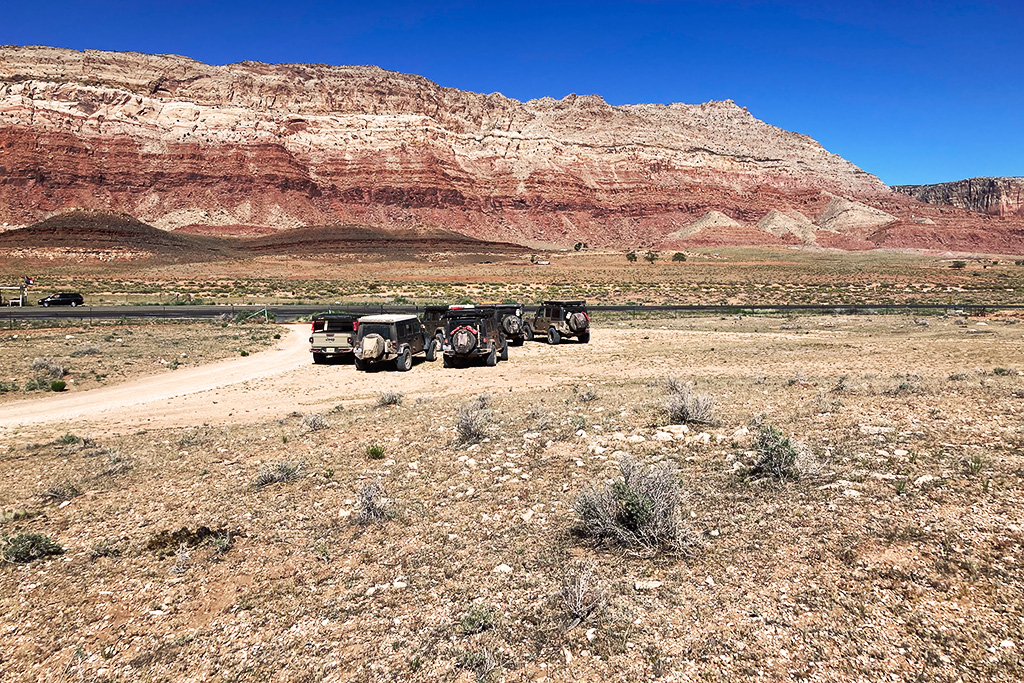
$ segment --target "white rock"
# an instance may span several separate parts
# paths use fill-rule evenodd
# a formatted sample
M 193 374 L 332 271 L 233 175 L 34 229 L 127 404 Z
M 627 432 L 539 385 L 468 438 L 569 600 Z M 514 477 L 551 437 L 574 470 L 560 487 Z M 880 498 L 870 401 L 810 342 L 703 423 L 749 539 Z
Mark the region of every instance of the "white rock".
M 597 628 L 591 628 L 586 631 L 585 637 L 586 635 L 587 640 L 591 642 L 596 639 Z
M 653 435 L 653 439 L 656 441 L 666 442 L 673 441 L 675 437 L 672 433 L 659 431 Z
M 635 582 L 635 589 L 638 591 L 651 590 L 655 590 L 663 586 L 663 582 L 655 580 L 639 580 Z
M 1012 640 L 1004 640 L 1000 642 L 1000 647 L 1007 649 L 1013 648 L 1015 646 Z
M 502 573 L 510 573 L 514 570 L 508 565 L 503 563 L 496 566 L 493 570 L 493 572 Z
M 524 522 L 529 522 L 532 517 L 533 517 L 534 513 L 534 512 L 531 508 L 521 515 L 521 517 Z
M 627 438 L 627 443 L 640 443 L 646 441 L 646 438 L 641 435 L 632 435 Z
M 687 425 L 666 425 L 668 426 L 661 427 L 660 430 L 674 434 L 685 434 L 689 432 L 689 429 Z
M 710 576 L 707 576 L 704 583 L 709 586 L 714 586 L 715 582 L 713 578 L 709 575 Z
M 862 494 L 860 492 L 854 489 L 845 489 L 843 492 L 844 495 L 850 497 L 858 497 Z
M 408 584 L 405 582 L 397 579 L 393 581 L 392 586 L 393 588 L 400 589 L 407 587 Z
M 915 486 L 921 487 L 932 482 L 936 479 L 933 475 L 927 474 L 929 475 L 924 475 L 918 478 L 914 481 Z
M 580 438 L 586 438 L 587 436 L 587 432 L 582 429 L 575 431 L 575 435 Z
M 907 455 L 910 453 L 906 450 L 900 449 L 894 449 L 892 454 L 898 457 L 902 457 Z
M 620 432 L 614 432 L 612 436 L 613 439 L 621 441 L 625 441 L 626 437 L 624 433 Z

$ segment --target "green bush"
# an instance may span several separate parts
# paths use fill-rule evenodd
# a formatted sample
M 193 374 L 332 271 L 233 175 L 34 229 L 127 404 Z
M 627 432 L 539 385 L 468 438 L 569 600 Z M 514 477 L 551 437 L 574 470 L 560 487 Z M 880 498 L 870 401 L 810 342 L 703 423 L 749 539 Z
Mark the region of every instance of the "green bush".
M 58 544 L 45 535 L 34 533 L 24 533 L 9 537 L 3 537 L 2 542 L 3 549 L 2 554 L 4 560 L 11 563 L 25 563 L 48 556 L 63 554 L 64 549 Z
M 754 443 L 757 459 L 750 472 L 753 477 L 766 477 L 778 480 L 797 479 L 799 475 L 797 464 L 798 451 L 790 439 L 774 426 L 766 424 L 759 428 Z
M 369 458 L 377 460 L 385 458 L 385 450 L 384 446 L 374 444 L 366 447 L 366 453 Z
M 625 254 L 627 261 L 631 262 L 636 262 L 638 259 L 637 255 L 635 251 L 630 251 Z
M 50 390 L 54 392 L 60 392 L 65 391 L 67 385 L 65 381 L 61 380 L 52 380 L 50 383 Z
M 683 262 L 687 261 L 686 253 L 681 252 L 677 252 L 673 254 L 671 260 L 674 262 Z

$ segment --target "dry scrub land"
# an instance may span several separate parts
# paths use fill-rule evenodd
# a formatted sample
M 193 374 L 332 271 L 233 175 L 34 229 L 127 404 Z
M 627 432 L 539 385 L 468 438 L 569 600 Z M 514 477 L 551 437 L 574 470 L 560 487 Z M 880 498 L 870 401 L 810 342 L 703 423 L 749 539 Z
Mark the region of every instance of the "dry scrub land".
M 848 304 L 869 303 L 996 304 L 1019 303 L 1024 284 L 1024 267 L 1005 257 L 965 259 L 963 268 L 952 268 L 956 257 L 872 251 L 851 253 L 822 250 L 721 248 L 688 250 L 686 262 L 671 261 L 674 252 L 661 252 L 653 263 L 646 262 L 641 251 L 635 264 L 627 261 L 624 252 L 541 252 L 533 256 L 549 265 L 535 265 L 524 255 L 441 252 L 418 255 L 329 253 L 318 255 L 269 256 L 225 261 L 168 264 L 144 261 L 75 263 L 0 259 L 0 276 L 16 283 L 27 272 L 36 275 L 35 293 L 70 290 L 84 293 L 89 304 L 254 303 L 414 303 L 489 298 L 535 302 L 548 298 L 584 296 L 592 303 L 703 304 L 749 305 L 768 304 Z
M 40 328 L 37 323 L 11 323 L 8 329 L 0 330 L 0 356 L 4 359 L 0 377 L 0 404 L 29 398 L 35 393 L 51 391 L 51 382 L 58 381 L 65 383 L 62 391 L 82 391 L 143 376 L 202 364 L 227 357 L 252 353 L 267 347 L 279 333 L 273 326 L 253 324 L 240 325 L 219 320 L 207 323 L 149 322 L 128 321 L 114 322 L 74 323 L 57 327 Z
M 424 362 L 405 375 L 377 372 L 374 389 L 349 390 L 350 366 L 304 366 L 291 380 L 333 390 L 314 411 L 281 399 L 279 419 L 255 424 L 219 423 L 90 439 L 85 431 L 51 440 L 53 425 L 0 450 L 2 534 L 43 533 L 64 548 L 64 554 L 0 566 L 0 677 L 4 680 L 538 681 L 705 680 L 1019 680 L 1024 674 L 1021 507 L 1024 502 L 1023 380 L 1024 326 L 1008 315 L 985 318 L 831 317 L 690 318 L 605 322 L 589 344 L 515 348 L 505 370 L 530 377 L 510 391 L 485 379 L 503 366 L 452 371 Z M 578 533 L 577 499 L 588 487 L 616 477 L 626 456 L 646 466 L 665 467 L 678 487 L 685 549 L 651 551 L 599 541 Z M 759 422 L 803 443 L 795 478 L 758 477 L 754 471 Z M 713 423 L 666 431 L 669 376 L 680 377 L 714 400 Z M 405 390 L 402 381 L 419 375 L 415 390 Z

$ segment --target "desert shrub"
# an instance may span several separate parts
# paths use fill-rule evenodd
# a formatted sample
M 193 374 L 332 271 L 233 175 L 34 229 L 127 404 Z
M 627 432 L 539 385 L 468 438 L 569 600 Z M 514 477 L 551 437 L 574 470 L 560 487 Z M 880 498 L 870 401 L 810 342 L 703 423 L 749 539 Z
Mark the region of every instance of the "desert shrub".
M 82 438 L 78 436 L 71 433 L 66 433 L 55 440 L 55 443 L 63 445 L 73 445 L 78 444 L 82 442 Z
M 750 475 L 755 478 L 770 478 L 778 480 L 795 479 L 799 478 L 799 471 L 797 466 L 798 452 L 797 446 L 777 428 L 769 424 L 762 424 L 758 429 L 754 441 L 754 447 L 757 457 L 756 461 L 750 470 Z
M 957 372 L 949 375 L 948 378 L 949 381 L 964 381 L 968 379 L 969 375 L 964 372 Z
M 66 388 L 66 382 L 62 380 L 51 380 L 49 385 L 50 391 L 57 392 L 63 392 Z
M 309 414 L 303 417 L 303 424 L 308 431 L 321 431 L 329 428 L 329 424 L 326 418 L 321 414 Z
M 357 523 L 365 525 L 385 521 L 391 518 L 390 507 L 381 481 L 379 477 L 375 480 L 363 484 L 356 497 L 354 518 Z
M 70 500 L 81 495 L 81 491 L 70 481 L 66 481 L 52 486 L 39 496 L 46 501 L 59 503 Z
M 456 664 L 458 668 L 473 671 L 477 683 L 489 683 L 496 680 L 504 665 L 500 652 L 485 647 L 478 652 L 467 651 L 462 653 L 457 657 Z
M 40 375 L 44 375 L 54 379 L 59 379 L 67 374 L 68 368 L 64 365 L 48 357 L 36 357 L 31 364 L 29 368 Z
M 491 411 L 484 407 L 486 402 L 480 400 L 486 395 L 484 394 L 460 409 L 456 421 L 456 431 L 459 442 L 468 444 L 481 442 L 487 435 L 487 428 L 491 421 Z
M 264 466 L 259 472 L 253 483 L 253 488 L 260 489 L 272 484 L 292 481 L 297 479 L 301 464 L 285 461 Z
M 119 557 L 121 554 L 121 550 L 116 545 L 112 544 L 107 539 L 103 539 L 92 546 L 90 553 L 90 559 L 95 560 L 104 557 Z
M 992 370 L 994 375 L 1001 376 L 1009 376 L 1016 375 L 1017 371 L 1012 368 L 1001 367 L 997 367 Z
M 2 554 L 4 561 L 12 563 L 25 563 L 48 556 L 63 554 L 64 550 L 61 546 L 45 535 L 34 533 L 22 533 L 14 536 L 2 538 Z
M 374 444 L 367 446 L 366 451 L 367 456 L 371 459 L 379 460 L 385 458 L 385 447 L 381 445 L 377 444 Z
M 893 396 L 902 396 L 914 394 L 920 394 L 924 392 L 920 376 L 909 374 L 897 375 L 893 377 L 898 380 L 897 384 L 883 393 Z
M 628 456 L 622 458 L 619 463 L 621 478 L 598 487 L 590 487 L 582 492 L 575 501 L 575 510 L 579 519 L 579 531 L 586 536 L 615 543 L 631 550 L 650 555 L 663 551 L 687 555 L 693 553 L 699 544 L 697 537 L 681 522 L 681 496 L 677 479 L 667 466 L 652 468 L 638 464 Z
M 587 389 L 577 395 L 577 400 L 581 403 L 586 403 L 598 400 L 599 396 L 593 389 Z
M 70 357 L 79 357 L 96 355 L 100 355 L 102 352 L 98 347 L 94 346 L 88 346 L 76 350 L 70 353 Z
M 966 266 L 966 262 L 961 260 L 956 260 L 951 263 L 951 268 L 956 269 L 964 269 Z
M 627 261 L 632 263 L 637 261 L 638 257 L 635 251 L 628 251 L 625 255 Z
M 101 475 L 108 476 L 114 476 L 129 471 L 133 468 L 132 459 L 123 455 L 117 450 L 107 451 L 107 455 Z
M 395 406 L 399 406 L 403 403 L 404 396 L 403 392 L 387 391 L 381 394 L 377 402 L 378 407 Z
M 606 603 L 606 597 L 595 576 L 595 564 L 590 561 L 584 561 L 568 567 L 566 572 L 561 581 L 561 588 L 557 596 L 560 603 L 569 619 L 570 624 L 577 625 L 585 621 L 592 615 L 601 611 Z
M 687 261 L 686 253 L 681 252 L 675 252 L 671 259 L 674 262 L 683 262 Z
M 663 408 L 670 422 L 674 424 L 704 424 L 711 425 L 716 423 L 714 399 L 708 394 L 695 392 L 692 385 L 676 378 L 672 377 L 665 381 L 670 394 L 663 404 Z
M 480 633 L 493 628 L 496 624 L 497 618 L 497 611 L 493 606 L 482 603 L 471 605 L 463 614 L 459 620 L 459 629 L 462 634 L 469 635 Z
M 4 394 L 10 392 L 18 391 L 19 387 L 17 383 L 12 381 L 0 381 L 0 394 Z
M 820 390 L 812 402 L 812 411 L 816 414 L 823 414 L 835 412 L 842 406 L 841 400 L 834 396 L 827 394 L 824 390 Z
M 25 520 L 28 519 L 37 514 L 23 508 L 15 509 L 5 511 L 0 514 L 0 523 L 6 523 Z

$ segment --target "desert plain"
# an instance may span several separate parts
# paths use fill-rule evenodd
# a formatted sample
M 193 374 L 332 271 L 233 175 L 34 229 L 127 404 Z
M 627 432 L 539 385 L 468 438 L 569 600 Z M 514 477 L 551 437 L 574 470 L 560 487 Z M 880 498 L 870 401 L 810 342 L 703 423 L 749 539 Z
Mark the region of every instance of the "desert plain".
M 240 303 L 313 302 L 407 303 L 497 296 L 533 303 L 549 295 L 579 295 L 597 303 L 730 303 L 738 308 L 728 315 L 596 313 L 590 344 L 527 342 L 496 367 L 450 369 L 418 359 L 411 371 L 360 373 L 347 364 L 312 365 L 307 349 L 308 325 L 236 321 L 6 321 L 0 336 L 5 393 L 0 394 L 1 534 L 44 534 L 61 552 L 0 567 L 0 667 L 3 680 L 278 681 L 1019 680 L 1024 672 L 1021 503 L 1024 498 L 1024 325 L 1016 308 L 940 309 L 886 315 L 857 312 L 856 303 L 1013 303 L 1024 268 L 1004 259 L 971 259 L 955 269 L 949 258 L 887 253 L 807 256 L 803 251 L 705 250 L 690 251 L 687 261 L 627 262 L 622 254 L 548 254 L 548 267 L 514 256 L 288 261 L 255 280 L 246 264 L 157 264 L 128 273 L 109 263 L 89 271 L 67 260 L 36 279 L 41 287 L 77 287 L 94 303 L 169 303 L 173 297 Z M 586 533 L 579 502 L 621 478 L 624 464 L 671 480 L 682 544 L 631 545 Z M 781 477 L 758 468 L 769 427 L 786 440 L 797 458 Z M 751 301 L 848 304 L 846 313 L 747 314 Z M 64 392 L 25 388 L 55 365 L 63 370 Z M 699 397 L 701 410 L 680 418 L 678 396 Z

